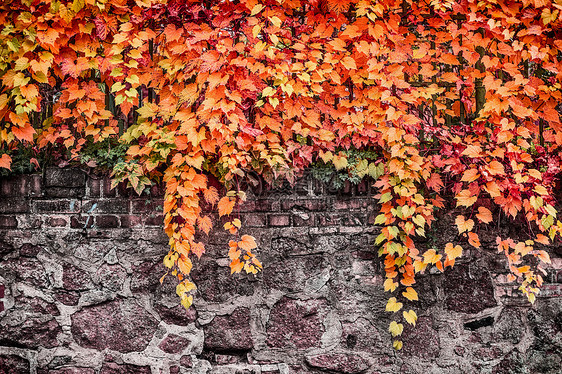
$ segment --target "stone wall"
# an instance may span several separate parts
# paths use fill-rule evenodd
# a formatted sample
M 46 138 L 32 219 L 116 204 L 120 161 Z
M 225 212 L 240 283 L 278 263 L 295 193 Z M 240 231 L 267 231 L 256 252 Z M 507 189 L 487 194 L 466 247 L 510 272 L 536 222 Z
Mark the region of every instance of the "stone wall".
M 305 177 L 295 187 L 254 194 L 239 212 L 245 230 L 256 237 L 264 270 L 257 276 L 230 276 L 226 255 L 229 236 L 219 229 L 206 239 L 208 252 L 195 265 L 193 276 L 198 288 L 194 306 L 186 312 L 179 304 L 172 276 L 158 281 L 166 273 L 161 261 L 167 250 L 167 238 L 162 231 L 161 191 L 155 187 L 148 196 L 137 197 L 126 190 L 110 191 L 108 180 L 91 178 L 76 170 L 50 169 L 44 175 L 22 176 L 0 182 L 0 373 L 66 374 L 153 373 L 270 373 L 561 373 L 562 358 L 562 261 L 560 247 L 553 248 L 553 266 L 547 272 L 545 289 L 533 307 L 506 280 L 505 264 L 492 248 L 497 234 L 518 233 L 516 228 L 505 227 L 479 234 L 486 249 L 468 252 L 452 271 L 420 276 L 417 285 L 421 301 L 412 305 L 419 317 L 417 327 L 405 329 L 403 351 L 393 352 L 387 328 L 391 316 L 383 310 L 388 295 L 382 291 L 382 268 L 372 244 L 379 229 L 370 223 L 376 213 L 368 183 L 346 188 L 340 195 Z M 442 216 L 420 247 L 455 239 L 450 214 Z

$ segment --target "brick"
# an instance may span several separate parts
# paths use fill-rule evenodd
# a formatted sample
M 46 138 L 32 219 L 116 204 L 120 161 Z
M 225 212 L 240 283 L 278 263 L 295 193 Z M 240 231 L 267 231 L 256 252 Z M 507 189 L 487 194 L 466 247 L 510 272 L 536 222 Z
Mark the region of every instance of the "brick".
M 51 227 L 66 227 L 68 223 L 67 219 L 62 217 L 49 217 L 51 218 L 47 219 L 47 225 Z
M 131 213 L 154 213 L 163 211 L 163 199 L 133 199 L 132 202 L 132 208 Z
M 311 211 L 324 211 L 328 210 L 328 199 L 299 199 L 295 200 L 286 200 L 281 202 L 281 210 L 285 211 L 295 209 Z
M 314 226 L 316 221 L 315 218 L 315 214 L 313 213 L 304 212 L 300 212 L 298 213 L 294 213 L 292 216 L 293 225 L 296 227 L 307 227 Z
M 163 226 L 164 220 L 164 216 L 162 215 L 156 215 L 154 216 L 150 216 L 146 217 L 144 221 L 146 226 Z
M 39 196 L 41 193 L 41 175 L 21 175 L 19 176 L 14 176 L 0 180 L 0 196 Z
M 79 198 L 84 197 L 86 192 L 85 187 L 75 188 L 53 187 L 49 187 L 44 189 L 44 196 L 50 198 Z
M 12 197 L 10 198 L 6 198 L 0 199 L 0 213 L 25 213 L 30 211 L 29 200 L 16 197 Z
M 86 183 L 86 177 L 85 173 L 78 169 L 72 168 L 65 169 L 57 168 L 48 168 L 45 173 L 45 187 L 55 187 L 72 188 L 85 187 Z
M 70 217 L 70 226 L 71 228 L 80 229 L 92 228 L 94 224 L 94 216 L 81 216 L 75 215 Z
M 100 216 L 96 216 L 95 220 L 97 228 L 115 228 L 119 227 L 119 220 L 117 216 L 109 215 L 102 215 Z
M 120 216 L 121 227 L 124 228 L 129 228 L 138 227 L 142 226 L 142 219 L 140 216 L 134 215 L 122 215 L 124 216 Z
M 17 219 L 13 216 L 0 216 L 0 228 L 17 228 L 18 224 Z
M 87 181 L 87 192 L 86 196 L 91 197 L 100 197 L 101 195 L 101 188 L 102 180 L 100 179 L 89 178 Z
M 290 226 L 290 215 L 286 214 L 277 214 L 273 215 L 269 215 L 269 226 L 276 227 L 281 227 Z
M 374 204 L 375 203 L 375 199 L 349 199 L 341 200 L 339 199 L 334 202 L 333 208 L 337 210 L 359 209 L 368 207 L 369 206 Z
M 317 224 L 319 227 L 330 226 L 337 226 L 341 224 L 341 218 L 339 215 L 326 213 L 327 214 L 318 214 L 317 217 Z
M 129 212 L 129 200 L 121 198 L 115 198 L 111 199 L 97 199 L 83 202 L 81 211 L 84 213 L 97 214 L 125 214 Z
M 38 213 L 76 213 L 80 211 L 81 205 L 79 201 L 72 199 L 58 199 L 56 200 L 34 200 L 32 204 L 33 206 L 33 210 Z
M 103 197 L 115 197 L 117 189 L 115 188 L 112 189 L 111 186 L 111 179 L 109 178 L 105 178 L 103 181 L 102 185 L 103 185 L 102 189 Z
M 246 227 L 266 227 L 267 225 L 267 218 L 265 214 L 255 213 L 248 213 L 243 216 L 243 226 Z

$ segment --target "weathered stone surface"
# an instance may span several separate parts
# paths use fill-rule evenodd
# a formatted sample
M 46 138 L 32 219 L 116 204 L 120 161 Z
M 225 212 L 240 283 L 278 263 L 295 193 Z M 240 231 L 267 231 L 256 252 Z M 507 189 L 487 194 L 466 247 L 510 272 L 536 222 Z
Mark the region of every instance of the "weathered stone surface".
M 440 350 L 440 341 L 438 333 L 432 326 L 432 321 L 430 317 L 419 317 L 415 327 L 408 324 L 406 324 L 402 338 L 403 342 L 403 352 L 408 355 L 426 359 L 431 358 L 438 357 Z
M 224 316 L 216 316 L 208 325 L 204 326 L 205 337 L 204 346 L 209 349 L 213 349 L 218 351 L 233 350 L 250 350 L 253 346 L 253 340 L 250 328 L 250 310 L 247 308 L 236 308 L 232 314 Z
M 47 288 L 51 283 L 43 265 L 39 260 L 32 258 L 18 257 L 20 258 L 13 258 L 0 263 L 0 273 L 4 276 L 13 276 L 18 281 L 41 288 Z
M 53 369 L 38 369 L 37 372 L 39 374 L 95 374 L 95 370 L 93 368 L 75 367 L 67 367 L 69 368 Z
M 251 195 L 240 211 L 246 233 L 254 235 L 259 245 L 257 253 L 265 268 L 261 274 L 230 276 L 225 244 L 233 237 L 220 228 L 199 239 L 206 243 L 206 254 L 199 260 L 194 259 L 195 303 L 187 312 L 180 304 L 175 291 L 178 279 L 170 274 L 160 285 L 159 278 L 167 272 L 161 261 L 168 249 L 168 239 L 161 226 L 162 217 L 146 195 L 139 197 L 124 189 L 109 191 L 109 180 L 68 188 L 57 182 L 46 191 L 26 192 L 19 186 L 9 187 L 7 198 L 13 200 L 1 206 L 13 212 L 0 214 L 0 359 L 0 373 L 69 374 L 149 374 L 282 374 L 395 373 L 414 374 L 483 373 L 562 374 L 562 303 L 561 299 L 562 259 L 556 255 L 556 245 L 541 294 L 532 306 L 521 297 L 507 298 L 511 285 L 505 285 L 506 262 L 494 252 L 495 236 L 517 235 L 518 229 L 489 227 L 480 234 L 483 250 L 466 249 L 456 268 L 436 275 L 429 271 L 415 279 L 420 301 L 403 308 L 414 308 L 420 317 L 416 327 L 405 324 L 403 351 L 394 352 L 388 330 L 388 315 L 384 310 L 388 295 L 383 291 L 384 265 L 372 245 L 381 228 L 363 224 L 369 217 L 372 222 L 378 211 L 370 195 L 378 192 L 348 188 L 344 199 L 339 194 L 321 195 L 312 182 L 255 197 Z M 437 221 L 425 241 L 419 241 L 420 251 L 430 244 L 439 247 L 458 236 L 453 214 Z M 215 219 L 213 207 L 202 207 Z
M 118 291 L 122 288 L 127 274 L 125 269 L 121 266 L 116 264 L 114 265 L 104 264 L 97 270 L 96 277 L 98 281 L 103 287 L 108 289 L 112 291 Z
M 92 283 L 91 278 L 88 272 L 73 265 L 66 262 L 63 266 L 63 277 L 62 277 L 64 289 L 74 291 L 86 290 L 92 287 Z
M 366 360 L 357 355 L 333 353 L 335 354 L 325 354 L 310 356 L 306 356 L 306 361 L 310 366 L 320 368 L 324 370 L 328 370 L 352 374 L 359 373 L 365 371 L 369 366 Z
M 240 295 L 245 296 L 249 296 L 253 294 L 255 290 L 255 286 L 248 278 L 242 277 L 231 278 L 225 277 L 225 273 L 231 273 L 227 268 L 219 266 L 215 261 L 204 260 L 202 260 L 198 266 L 192 270 L 191 277 L 198 286 L 198 291 L 203 299 L 213 302 L 222 302 L 226 301 L 230 298 Z
M 165 339 L 161 341 L 158 347 L 164 352 L 172 354 L 176 354 L 181 352 L 189 346 L 190 340 L 180 336 L 173 334 L 169 334 Z
M 140 366 L 128 364 L 119 364 L 108 362 L 103 364 L 100 374 L 152 374 L 150 366 Z
M 497 305 L 494 295 L 494 290 L 491 278 L 487 270 L 471 265 L 456 265 L 448 274 L 444 282 L 445 302 L 448 309 L 458 312 L 469 313 L 477 313 L 483 310 Z
M 511 342 L 512 344 L 516 344 L 520 342 L 525 332 L 525 325 L 523 321 L 523 314 L 518 309 L 510 308 L 505 308 L 501 313 L 498 319 L 494 325 L 494 337 L 498 340 L 505 340 Z
M 17 299 L 14 308 L 10 309 L 5 318 L 2 319 L 0 325 L 0 345 L 30 348 L 35 348 L 39 347 L 52 348 L 59 344 L 57 338 L 62 331 L 61 327 L 53 317 L 60 314 L 57 308 L 54 304 L 38 299 L 26 298 L 22 297 Z
M 185 326 L 195 321 L 197 317 L 197 312 L 195 306 L 191 306 L 187 311 L 182 305 L 178 305 L 171 307 L 167 307 L 160 303 L 156 303 L 153 307 L 157 312 L 162 320 L 167 323 L 172 325 Z
M 164 267 L 160 261 L 146 261 L 138 265 L 132 265 L 133 274 L 131 280 L 131 291 L 136 292 L 155 292 L 160 284 L 159 279 L 165 272 Z
M 22 357 L 14 355 L 5 355 L 1 354 L 0 357 L 0 374 L 30 374 L 30 365 L 29 361 Z
M 158 321 L 140 305 L 132 300 L 124 300 L 118 299 L 101 304 L 87 307 L 72 315 L 72 334 L 77 343 L 84 347 L 103 350 L 107 348 L 121 352 L 143 351 L 147 346 L 157 327 Z
M 5 242 L 0 240 L 0 259 L 4 258 L 7 255 L 14 251 L 14 247 L 9 244 Z
M 293 347 L 299 349 L 305 349 L 318 346 L 320 345 L 320 339 L 324 331 L 322 320 L 323 308 L 326 308 L 326 300 L 314 300 L 300 301 L 284 297 L 275 304 L 271 311 L 269 321 L 267 325 L 267 345 L 274 348 L 284 348 Z
M 342 322 L 342 329 L 341 346 L 351 350 L 357 351 L 380 352 L 384 347 L 385 343 L 381 337 L 379 332 L 371 322 L 363 318 L 360 318 L 353 322 L 348 322 L 346 321 Z

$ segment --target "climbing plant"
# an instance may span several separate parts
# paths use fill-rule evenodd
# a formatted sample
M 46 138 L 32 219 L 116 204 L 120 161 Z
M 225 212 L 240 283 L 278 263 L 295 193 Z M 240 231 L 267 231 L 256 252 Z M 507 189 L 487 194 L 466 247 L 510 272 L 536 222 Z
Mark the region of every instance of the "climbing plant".
M 164 226 L 171 243 L 163 264 L 180 280 L 176 290 L 185 308 L 190 306 L 195 286 L 189 279 L 193 258 L 202 256 L 206 248 L 198 232 L 210 233 L 214 220 L 203 212 L 213 205 L 233 238 L 228 244 L 231 272 L 257 273 L 262 266 L 254 254 L 258 245 L 252 236 L 242 234 L 241 222 L 230 215 L 246 198 L 238 183 L 256 172 L 269 181 L 280 177 L 292 181 L 310 164 L 330 165 L 351 179 L 369 175 L 376 178 L 378 215 L 374 222 L 383 228 L 374 243 L 384 260 L 386 278 L 383 288 L 391 294 L 385 309 L 394 314 L 389 329 L 398 350 L 404 321 L 415 326 L 417 315 L 403 303 L 417 300 L 416 275 L 432 266 L 441 271 L 453 266 L 467 246 L 480 248 L 479 230 L 501 216 L 527 223 L 529 239 L 523 242 L 498 237 L 497 250 L 506 257 L 512 280 L 520 281 L 520 290 L 533 302 L 542 282 L 542 266 L 550 261 L 547 253 L 535 245 L 547 245 L 561 233 L 553 192 L 561 163 L 562 127 L 560 122 L 562 35 L 560 15 L 562 0 L 421 0 L 238 0 L 234 1 L 146 0 L 13 0 L 0 3 L 0 167 L 9 169 L 22 146 L 49 153 L 58 162 L 84 159 L 80 153 L 92 145 L 119 141 L 126 150 L 126 159 L 113 167 L 114 184 L 126 182 L 139 193 L 156 180 L 165 182 Z M 415 244 L 447 202 L 456 207 L 459 242 L 421 251 Z

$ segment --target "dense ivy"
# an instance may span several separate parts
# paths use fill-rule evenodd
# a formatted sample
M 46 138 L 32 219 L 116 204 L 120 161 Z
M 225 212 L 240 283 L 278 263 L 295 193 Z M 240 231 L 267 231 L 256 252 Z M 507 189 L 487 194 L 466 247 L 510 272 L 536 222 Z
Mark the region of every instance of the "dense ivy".
M 528 221 L 530 239 L 524 242 L 498 237 L 498 251 L 506 255 L 513 280 L 519 280 L 521 291 L 533 302 L 542 282 L 541 265 L 550 261 L 547 252 L 535 248 L 536 242 L 547 245 L 558 237 L 562 228 L 554 206 L 553 189 L 560 170 L 559 149 L 562 137 L 558 104 L 561 98 L 561 0 L 496 1 L 492 0 L 373 1 L 361 0 L 252 0 L 224 1 L 156 0 L 18 0 L 0 3 L 0 121 L 0 167 L 10 169 L 16 149 L 30 149 L 31 160 L 39 166 L 33 152 L 47 151 L 56 162 L 94 162 L 89 152 L 111 149 L 105 160 L 107 165 L 117 162 L 113 170 L 115 182 L 127 181 L 138 193 L 155 181 L 165 181 L 164 226 L 170 238 L 170 250 L 163 262 L 180 281 L 177 291 L 183 305 L 189 307 L 195 286 L 189 279 L 193 258 L 204 254 L 205 244 L 196 240 L 196 231 L 210 232 L 214 221 L 203 213 L 202 204 L 215 204 L 227 230 L 235 236 L 228 244 L 232 272 L 258 272 L 262 266 L 254 254 L 257 244 L 252 236 L 240 234 L 241 220 L 229 218 L 236 205 L 246 200 L 239 181 L 257 172 L 269 181 L 281 177 L 293 182 L 302 170 L 315 162 L 318 176 L 338 183 L 370 175 L 377 178 L 379 213 L 375 222 L 383 228 L 375 243 L 384 261 L 386 273 L 385 290 L 392 294 L 385 309 L 396 315 L 388 330 L 395 338 L 404 330 L 401 321 L 416 324 L 416 312 L 404 309 L 404 301 L 417 300 L 415 275 L 431 265 L 442 271 L 463 254 L 463 246 L 480 247 L 479 229 L 500 216 Z M 462 242 L 419 252 L 415 241 L 431 224 L 449 193 L 461 212 L 455 220 Z M 227 187 L 223 195 L 207 176 L 214 175 Z M 403 344 L 396 338 L 393 346 L 399 350 Z

